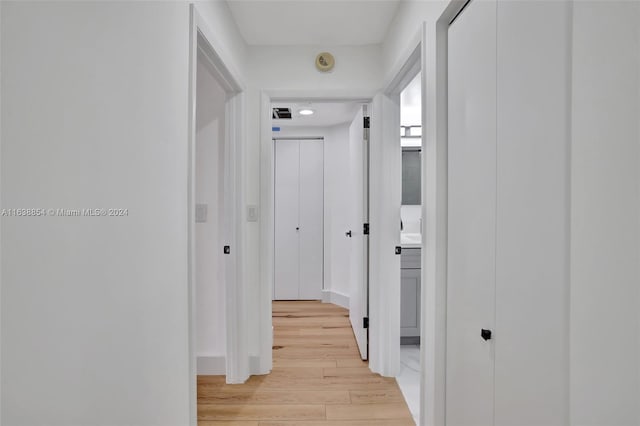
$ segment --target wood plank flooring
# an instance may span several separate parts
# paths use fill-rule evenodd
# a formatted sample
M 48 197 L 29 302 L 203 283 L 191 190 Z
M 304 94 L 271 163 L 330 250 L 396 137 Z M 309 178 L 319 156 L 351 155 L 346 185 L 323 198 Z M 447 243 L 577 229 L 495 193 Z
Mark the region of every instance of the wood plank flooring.
M 382 377 L 369 371 L 366 362 L 361 361 L 348 318 L 348 311 L 335 305 L 312 301 L 273 301 L 274 342 L 273 347 L 273 370 L 271 374 L 262 376 L 252 376 L 244 385 L 226 385 L 224 376 L 198 376 L 198 426 L 413 426 L 414 422 L 395 379 Z

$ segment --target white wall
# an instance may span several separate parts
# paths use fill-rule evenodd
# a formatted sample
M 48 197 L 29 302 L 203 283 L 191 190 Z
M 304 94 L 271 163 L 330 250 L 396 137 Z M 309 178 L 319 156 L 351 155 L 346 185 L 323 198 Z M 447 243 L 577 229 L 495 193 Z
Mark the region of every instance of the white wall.
M 2 206 L 6 208 L 128 208 L 127 217 L 2 217 L 2 425 L 186 425 L 189 420 L 189 385 L 187 259 L 188 22 L 188 5 L 172 2 L 96 3 L 2 2 L 2 148 Z
M 225 0 L 195 0 L 194 3 L 196 9 L 206 23 L 210 34 L 214 35 L 215 39 L 209 41 L 228 69 L 241 78 L 245 78 L 248 48 L 239 30 L 227 3 Z
M 330 90 L 328 91 L 365 89 L 374 90 L 381 87 L 383 69 L 380 65 L 379 58 L 381 51 L 379 45 L 367 45 L 363 46 L 249 46 L 249 58 L 248 75 L 252 85 L 257 88 L 271 89 Z M 334 55 L 336 62 L 335 68 L 330 73 L 321 73 L 315 69 L 315 56 L 322 51 L 329 51 Z
M 424 22 L 435 23 L 450 0 L 432 0 L 428 1 L 420 0 L 409 0 L 400 2 L 397 12 L 388 31 L 382 46 L 381 53 L 382 62 L 384 66 L 384 81 L 387 85 L 398 72 L 422 38 L 422 26 Z M 435 33 L 429 35 L 435 38 Z M 430 61 L 435 58 L 429 58 Z
M 353 226 L 345 209 L 352 201 L 350 197 L 349 188 L 345 183 L 350 181 L 349 164 L 349 124 L 343 124 L 329 127 L 282 127 L 280 132 L 274 132 L 274 137 L 324 137 L 324 274 L 324 290 L 337 294 L 337 302 L 345 303 L 348 308 L 350 265 L 349 259 L 350 253 L 350 242 L 344 233 Z
M 224 185 L 225 91 L 219 84 L 203 61 L 199 59 L 197 73 L 196 124 L 196 147 L 195 151 L 196 171 L 195 185 L 196 195 L 196 203 L 207 205 L 207 220 L 203 223 L 196 223 L 195 233 L 196 241 L 196 340 L 197 357 L 222 357 L 226 356 L 225 287 L 225 271 L 222 250 L 224 239 L 223 229 Z M 225 374 L 224 363 L 220 363 L 222 371 L 203 369 L 203 364 L 199 358 L 198 374 Z
M 573 109 L 571 197 L 572 219 L 571 232 L 571 424 L 625 426 L 639 423 L 640 377 L 639 319 L 640 245 L 640 133 L 638 126 L 640 111 L 640 5 L 636 2 L 609 1 L 587 2 L 574 2 L 573 39 Z

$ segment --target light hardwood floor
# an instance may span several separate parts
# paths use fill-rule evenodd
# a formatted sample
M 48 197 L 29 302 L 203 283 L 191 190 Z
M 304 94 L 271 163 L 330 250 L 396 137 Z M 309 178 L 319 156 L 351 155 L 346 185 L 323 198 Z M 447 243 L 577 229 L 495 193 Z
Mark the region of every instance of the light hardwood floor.
M 274 344 L 273 349 L 273 372 L 264 376 L 253 376 L 243 385 L 226 385 L 224 376 L 198 376 L 198 426 L 414 426 L 412 417 L 395 380 L 371 373 L 366 362 L 361 361 L 348 318 L 348 311 L 335 305 L 311 301 L 273 301 Z

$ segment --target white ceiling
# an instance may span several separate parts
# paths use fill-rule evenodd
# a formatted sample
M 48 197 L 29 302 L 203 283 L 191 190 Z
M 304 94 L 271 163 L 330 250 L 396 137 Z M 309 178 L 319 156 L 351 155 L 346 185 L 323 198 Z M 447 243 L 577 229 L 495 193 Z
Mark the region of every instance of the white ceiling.
M 226 0 L 243 37 L 249 45 L 354 45 L 377 44 L 382 42 L 398 7 L 400 0 Z
M 354 102 L 344 102 L 338 103 L 322 102 L 306 103 L 302 102 L 298 103 L 284 102 L 273 103 L 271 107 L 287 107 L 291 108 L 292 114 L 292 119 L 276 119 L 272 120 L 273 126 L 278 126 L 283 128 L 308 126 L 311 127 L 325 127 L 352 122 L 355 117 L 358 110 L 362 105 L 362 103 Z M 310 116 L 302 116 L 298 113 L 298 109 L 309 108 L 316 112 Z

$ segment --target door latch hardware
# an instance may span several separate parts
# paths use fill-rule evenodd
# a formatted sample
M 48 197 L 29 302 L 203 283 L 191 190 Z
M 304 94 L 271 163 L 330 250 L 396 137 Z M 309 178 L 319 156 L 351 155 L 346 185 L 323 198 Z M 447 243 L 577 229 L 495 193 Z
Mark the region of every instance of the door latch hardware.
M 364 317 L 363 320 L 363 328 L 367 329 L 369 326 L 369 319 L 368 317 Z
M 402 250 L 401 246 L 396 246 L 395 249 L 395 254 L 397 255 L 401 255 Z
M 363 226 L 363 234 L 365 235 L 369 235 L 369 229 L 370 231 L 369 223 L 364 223 Z
M 224 254 L 230 254 L 230 246 L 226 245 L 227 246 L 224 246 L 223 250 Z
M 490 340 L 492 337 L 492 331 L 487 329 L 481 329 L 481 337 L 486 341 Z

